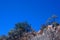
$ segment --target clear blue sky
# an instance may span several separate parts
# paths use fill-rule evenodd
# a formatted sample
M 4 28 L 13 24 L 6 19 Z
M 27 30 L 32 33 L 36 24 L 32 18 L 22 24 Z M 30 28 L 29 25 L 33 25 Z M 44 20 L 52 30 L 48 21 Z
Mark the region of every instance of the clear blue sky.
M 14 28 L 14 24 L 18 22 L 25 21 L 29 21 L 27 22 L 33 26 L 31 27 L 35 29 L 34 30 L 38 31 L 42 23 L 43 25 L 49 17 L 54 14 L 56 14 L 59 18 L 60 14 L 60 1 L 58 0 L 0 0 L 0 35 L 4 35 L 5 34 L 6 35 L 10 30 Z M 58 19 L 60 20 L 60 18 Z M 60 21 L 59 21 L 59 22 L 60 22 Z

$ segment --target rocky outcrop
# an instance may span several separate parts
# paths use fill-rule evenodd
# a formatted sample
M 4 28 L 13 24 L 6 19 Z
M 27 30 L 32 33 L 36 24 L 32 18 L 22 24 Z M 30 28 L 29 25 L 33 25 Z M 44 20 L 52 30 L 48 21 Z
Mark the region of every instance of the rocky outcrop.
M 37 34 L 38 35 L 34 37 L 30 40 L 60 40 L 60 25 L 59 25 L 55 27 L 55 25 L 53 28 L 53 25 L 48 25 L 44 30 L 40 30 Z

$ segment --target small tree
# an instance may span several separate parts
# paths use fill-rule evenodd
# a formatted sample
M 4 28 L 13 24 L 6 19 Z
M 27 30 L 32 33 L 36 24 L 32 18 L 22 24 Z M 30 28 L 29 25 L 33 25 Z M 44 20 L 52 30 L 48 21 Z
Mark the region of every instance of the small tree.
M 26 22 L 21 22 L 23 23 L 18 23 L 15 25 L 15 29 L 18 30 L 25 32 L 27 32 L 31 31 L 31 26 Z

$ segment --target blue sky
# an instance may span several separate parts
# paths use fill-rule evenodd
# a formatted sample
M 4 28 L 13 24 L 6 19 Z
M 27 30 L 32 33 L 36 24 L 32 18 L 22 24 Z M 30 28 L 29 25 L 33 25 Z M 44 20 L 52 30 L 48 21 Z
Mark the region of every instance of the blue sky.
M 34 30 L 38 31 L 41 25 L 42 24 L 46 23 L 46 20 L 51 16 L 54 14 L 58 16 L 59 18 L 60 14 L 60 0 L 0 0 L 0 35 L 4 35 L 8 34 L 9 31 L 14 28 L 15 24 L 18 22 L 26 21 L 33 26 L 31 27 L 35 29 Z M 60 22 L 59 19 L 60 21 L 60 17 L 58 20 L 58 22 Z

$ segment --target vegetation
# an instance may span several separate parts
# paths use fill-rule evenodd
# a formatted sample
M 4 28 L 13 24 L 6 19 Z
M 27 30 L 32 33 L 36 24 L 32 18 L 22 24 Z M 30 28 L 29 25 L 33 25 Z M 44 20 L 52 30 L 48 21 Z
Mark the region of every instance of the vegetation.
M 36 36 L 36 32 L 32 29 L 31 25 L 30 25 L 26 22 L 20 22 L 16 24 L 15 23 L 15 27 L 12 31 L 11 29 L 8 33 L 8 36 L 3 35 L 3 36 L 0 37 L 0 40 L 28 40 L 28 38 L 32 38 L 29 36 Z M 43 29 L 47 28 L 47 26 L 51 24 L 52 25 L 54 26 L 52 27 L 57 27 L 59 25 L 56 21 L 55 19 L 58 17 L 54 15 L 55 16 L 53 16 L 47 20 L 47 23 L 42 25 L 41 28 L 41 30 L 45 30 Z M 52 18 L 53 20 L 54 21 L 51 20 Z
M 3 39 L 8 40 L 22 40 L 20 39 L 24 34 L 25 33 L 32 32 L 33 31 L 31 27 L 31 25 L 30 25 L 26 22 L 22 22 L 15 24 L 15 28 L 9 32 L 8 31 L 8 36 L 6 37 L 7 36 L 2 36 L 1 35 L 0 40 L 5 40 Z

